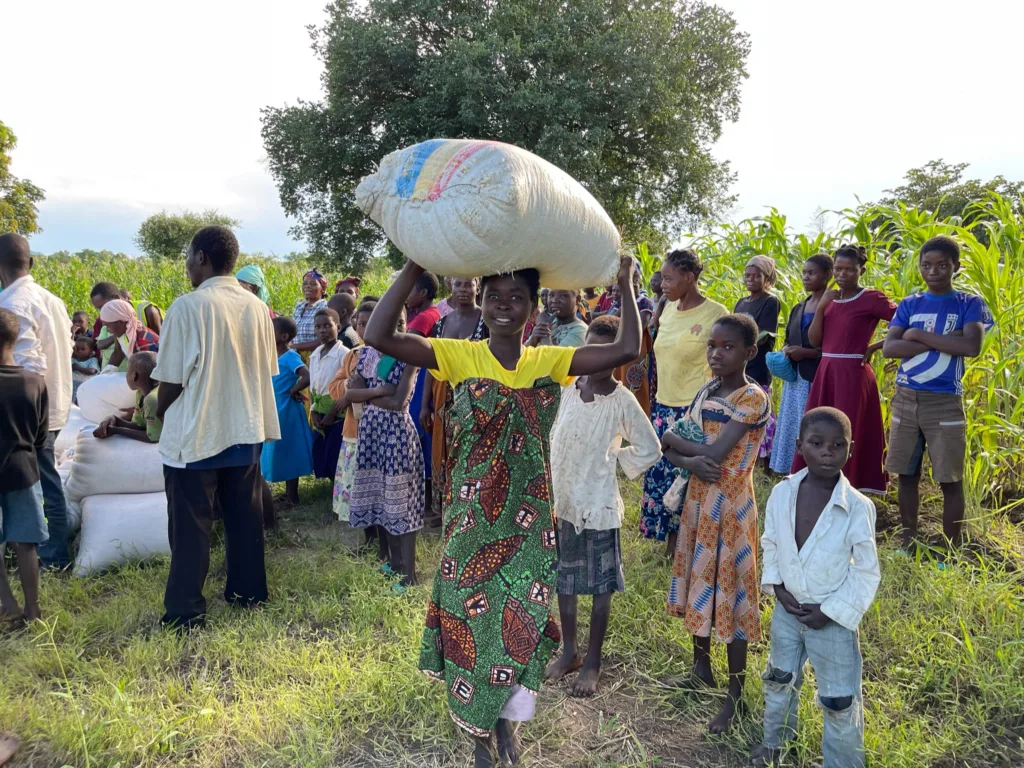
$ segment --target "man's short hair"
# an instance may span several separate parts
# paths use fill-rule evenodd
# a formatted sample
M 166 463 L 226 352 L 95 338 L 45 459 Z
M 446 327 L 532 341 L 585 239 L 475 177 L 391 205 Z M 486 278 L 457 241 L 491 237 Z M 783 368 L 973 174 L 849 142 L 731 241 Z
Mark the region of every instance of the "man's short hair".
M 826 423 L 836 426 L 841 430 L 848 441 L 852 439 L 852 427 L 849 418 L 841 411 L 832 407 L 816 407 L 806 412 L 801 420 L 799 434 L 802 438 L 809 426 L 820 423 Z
M 5 264 L 19 270 L 26 270 L 30 268 L 31 262 L 31 250 L 27 239 L 18 233 L 10 232 L 0 236 L 0 264 Z
M 190 247 L 193 252 L 202 251 L 218 274 L 226 274 L 233 271 L 239 255 L 239 247 L 237 239 L 231 229 L 225 226 L 216 225 L 205 227 L 197 232 L 192 239 Z
M 90 293 L 90 298 L 100 297 L 106 300 L 115 300 L 120 298 L 119 289 L 113 282 L 101 282 L 94 285 Z

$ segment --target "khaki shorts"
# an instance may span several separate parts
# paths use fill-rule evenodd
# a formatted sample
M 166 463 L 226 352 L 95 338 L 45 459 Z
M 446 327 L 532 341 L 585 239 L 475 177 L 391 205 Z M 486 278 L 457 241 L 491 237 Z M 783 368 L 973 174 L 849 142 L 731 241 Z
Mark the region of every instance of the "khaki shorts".
M 959 482 L 963 479 L 966 445 L 966 420 L 961 396 L 955 394 L 918 391 L 897 386 L 891 405 L 891 422 L 888 451 L 885 467 L 887 471 L 901 475 L 914 476 L 920 474 L 926 445 L 930 460 L 934 481 L 941 483 Z

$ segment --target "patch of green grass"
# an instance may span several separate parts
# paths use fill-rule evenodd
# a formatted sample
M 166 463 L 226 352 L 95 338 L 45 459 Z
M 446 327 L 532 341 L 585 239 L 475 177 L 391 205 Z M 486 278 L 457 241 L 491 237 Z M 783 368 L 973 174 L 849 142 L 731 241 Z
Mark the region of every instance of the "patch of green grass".
M 395 598 L 372 557 L 353 553 L 339 524 L 322 522 L 329 496 L 325 484 L 303 483 L 304 505 L 289 514 L 267 549 L 272 601 L 260 611 L 230 609 L 220 597 L 224 584 L 223 547 L 216 545 L 207 588 L 211 614 L 207 629 L 183 637 L 158 629 L 167 562 L 156 561 L 85 579 L 44 577 L 42 598 L 48 624 L 0 634 L 0 730 L 16 731 L 25 742 L 15 766 L 206 766 L 468 765 L 470 748 L 447 717 L 442 689 L 416 671 L 423 615 L 440 546 L 436 538 L 422 537 L 418 554 L 424 585 Z M 867 740 L 872 766 L 1018 766 L 1024 762 L 1024 594 L 1021 532 L 999 518 L 989 518 L 972 553 L 943 571 L 882 548 L 883 581 L 877 602 L 862 623 Z M 669 572 L 661 546 L 642 540 L 636 535 L 637 484 L 623 484 L 630 513 L 622 533 L 628 590 L 614 599 L 601 695 L 587 702 L 568 698 L 565 685 L 545 686 L 536 718 L 526 729 L 529 766 L 739 765 L 760 735 L 760 672 L 765 666 L 767 642 L 752 647 L 746 694 L 753 713 L 726 737 L 709 742 L 700 727 L 716 710 L 714 695 L 689 696 L 660 689 L 657 678 L 684 671 L 691 659 L 690 638 L 664 611 Z M 794 766 L 809 766 L 820 760 L 821 719 L 810 674 L 801 698 L 802 718 Z M 716 673 L 725 680 L 724 651 L 715 646 Z M 767 500 L 769 484 L 758 481 L 759 500 Z M 762 602 L 766 632 L 771 606 Z

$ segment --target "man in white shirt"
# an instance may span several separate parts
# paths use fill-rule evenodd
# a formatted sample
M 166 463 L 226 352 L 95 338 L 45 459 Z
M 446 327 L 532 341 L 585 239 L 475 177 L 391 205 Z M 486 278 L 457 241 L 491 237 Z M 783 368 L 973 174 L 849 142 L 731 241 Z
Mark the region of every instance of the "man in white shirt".
M 227 558 L 226 602 L 251 607 L 268 599 L 264 561 L 262 482 L 258 460 L 263 441 L 281 439 L 271 378 L 278 372 L 273 327 L 265 305 L 255 295 L 240 287 L 233 275 L 239 246 L 230 228 L 206 227 L 194 236 L 184 265 L 195 290 L 175 300 L 164 317 L 154 379 L 160 381 L 157 414 L 164 424 L 160 441 L 168 506 L 171 562 L 165 594 L 164 625 L 185 628 L 204 625 L 206 609 L 203 587 L 209 566 L 210 536 L 215 503 L 224 522 Z
M 765 706 L 763 743 L 751 756 L 755 764 L 775 765 L 796 733 L 799 697 L 804 664 L 809 660 L 816 675 L 819 698 L 824 712 L 823 743 L 824 768 L 861 768 L 865 765 L 863 738 L 862 669 L 858 625 L 873 601 L 881 578 L 875 542 L 875 509 L 873 503 L 850 485 L 842 472 L 852 448 L 850 419 L 834 408 L 814 408 L 802 418 L 797 447 L 808 467 L 780 482 L 773 490 L 767 506 L 763 538 L 762 589 L 774 593 L 777 599 L 772 619 L 770 656 L 763 680 Z
M 49 433 L 44 450 L 39 452 L 38 460 L 49 538 L 38 550 L 41 561 L 48 568 L 62 569 L 70 564 L 66 504 L 62 483 L 55 466 L 54 443 L 57 435 L 67 421 L 72 397 L 71 355 L 74 347 L 70 334 L 71 321 L 64 303 L 57 297 L 36 283 L 31 274 L 33 261 L 28 241 L 21 234 L 7 233 L 0 238 L 0 306 L 13 312 L 19 320 L 19 336 L 14 351 L 15 363 L 44 377 L 49 401 Z

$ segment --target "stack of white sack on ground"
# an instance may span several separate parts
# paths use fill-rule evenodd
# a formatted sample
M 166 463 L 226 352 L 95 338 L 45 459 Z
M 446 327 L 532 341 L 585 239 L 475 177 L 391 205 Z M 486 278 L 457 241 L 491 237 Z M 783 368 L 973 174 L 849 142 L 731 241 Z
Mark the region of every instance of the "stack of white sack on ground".
M 394 152 L 382 159 L 377 172 L 364 178 L 355 192 L 356 204 L 377 224 L 404 255 L 426 269 L 445 276 L 473 277 L 533 268 L 540 271 L 542 285 L 556 290 L 608 285 L 615 276 L 619 261 L 620 238 L 616 227 L 599 203 L 582 185 L 556 166 L 519 147 L 492 141 L 435 139 Z
M 66 471 L 65 489 L 70 531 L 82 526 L 76 561 L 75 575 L 81 576 L 132 560 L 169 552 L 162 462 L 158 446 L 116 435 L 101 441 L 87 426 L 78 430 L 73 448 L 68 451 L 69 460 L 61 466 L 62 473 Z M 83 418 L 98 422 L 111 415 L 128 418 L 121 410 L 134 407 L 135 394 L 128 388 L 124 374 L 114 373 L 94 377 L 79 387 L 79 407 Z
M 68 419 L 56 438 L 54 445 L 54 453 L 55 461 L 58 466 L 64 464 L 76 445 L 78 433 L 83 429 L 95 429 L 97 424 L 84 417 L 78 405 L 72 405 L 70 409 Z

